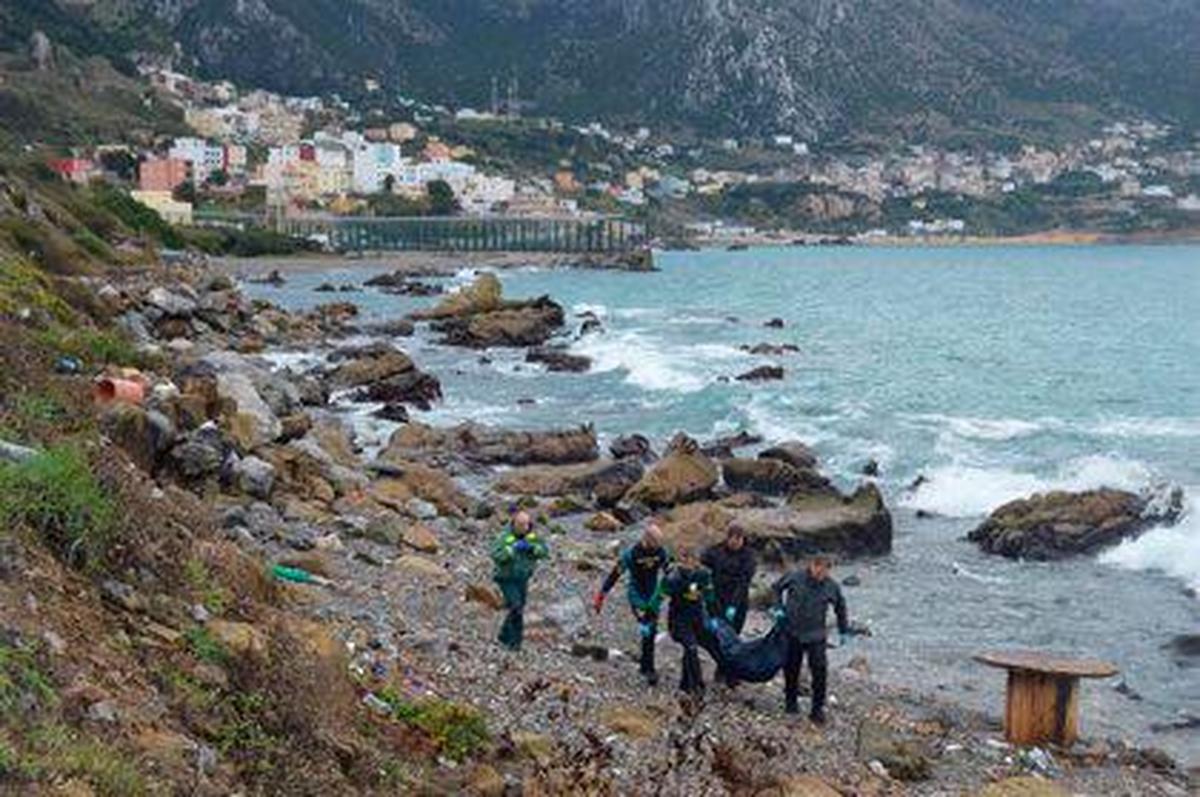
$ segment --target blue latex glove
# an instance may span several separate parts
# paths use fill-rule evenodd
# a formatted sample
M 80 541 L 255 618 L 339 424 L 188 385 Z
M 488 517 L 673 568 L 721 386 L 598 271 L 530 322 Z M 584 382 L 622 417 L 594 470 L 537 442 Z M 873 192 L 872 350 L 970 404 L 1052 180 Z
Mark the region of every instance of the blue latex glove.
M 525 538 L 519 538 L 513 545 L 513 551 L 521 553 L 525 553 L 532 549 L 531 545 Z
M 709 630 L 715 633 L 718 629 L 719 625 L 719 622 L 717 618 L 708 618 L 707 625 Z
M 644 638 L 652 638 L 655 634 L 655 626 L 652 624 L 647 622 L 639 623 L 639 629 L 640 635 Z
M 724 612 L 725 619 L 729 622 L 733 623 L 735 619 L 736 615 L 736 607 L 732 606 L 727 606 Z
M 776 607 L 771 610 L 771 615 L 775 621 L 779 621 L 783 620 L 786 616 L 785 610 L 781 607 Z

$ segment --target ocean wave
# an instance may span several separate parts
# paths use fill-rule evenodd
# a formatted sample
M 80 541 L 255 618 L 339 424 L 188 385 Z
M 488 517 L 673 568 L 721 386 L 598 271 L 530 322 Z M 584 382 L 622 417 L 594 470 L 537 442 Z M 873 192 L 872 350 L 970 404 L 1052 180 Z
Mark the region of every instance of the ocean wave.
M 1046 420 L 1035 421 L 1011 418 L 986 418 L 937 414 L 920 414 L 907 417 L 921 424 L 946 428 L 951 434 L 964 439 L 988 441 L 1006 441 L 1031 436 L 1058 425 L 1056 421 Z
M 1149 437 L 1168 438 L 1177 438 L 1200 437 L 1200 417 L 1121 417 L 1098 422 L 1087 427 L 1088 432 L 1095 435 L 1124 438 L 1145 438 Z
M 1065 464 L 1058 473 L 1049 477 L 1027 472 L 960 464 L 952 464 L 930 469 L 924 473 L 925 481 L 915 490 L 909 492 L 900 499 L 901 506 L 951 517 L 979 517 L 1010 501 L 1036 493 L 1058 490 L 1080 490 L 1102 487 L 1138 490 L 1153 482 L 1153 473 L 1140 462 L 1115 457 L 1095 455 L 1073 460 Z
M 589 313 L 602 320 L 606 319 L 610 313 L 606 305 L 583 302 L 579 302 L 572 305 L 572 314 L 578 316 Z
M 666 314 L 666 309 L 659 307 L 630 307 L 626 308 L 617 308 L 611 311 L 614 318 L 625 320 L 636 320 L 660 318 Z
M 1186 493 L 1191 496 L 1184 518 L 1177 525 L 1151 529 L 1136 539 L 1128 540 L 1100 555 L 1100 562 L 1124 569 L 1157 571 L 1182 581 L 1190 588 L 1200 594 L 1200 508 L 1195 497 L 1200 488 L 1191 488 Z
M 627 331 L 603 336 L 586 336 L 571 347 L 573 351 L 592 358 L 592 372 L 626 371 L 625 382 L 646 390 L 659 391 L 696 392 L 710 385 L 721 375 L 728 372 L 728 364 L 744 359 L 744 355 L 733 347 L 717 344 L 682 345 L 666 343 L 637 331 Z
M 786 397 L 775 396 L 774 402 L 764 394 L 756 394 L 741 408 L 747 418 L 749 430 L 760 435 L 769 443 L 798 440 L 810 445 L 816 445 L 829 440 L 833 435 L 828 431 L 823 429 L 810 417 L 803 416 L 791 408 L 792 401 Z

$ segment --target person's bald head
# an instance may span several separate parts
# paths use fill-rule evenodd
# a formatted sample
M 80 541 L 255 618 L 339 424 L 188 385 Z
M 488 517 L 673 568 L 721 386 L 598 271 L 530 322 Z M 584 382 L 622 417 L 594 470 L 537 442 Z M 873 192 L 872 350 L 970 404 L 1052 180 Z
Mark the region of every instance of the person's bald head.
M 523 535 L 529 532 L 532 527 L 532 518 L 527 511 L 519 511 L 513 516 L 512 523 L 513 529 L 518 533 Z
M 641 542 L 644 547 L 655 549 L 661 547 L 663 539 L 662 531 L 657 522 L 651 521 L 645 528 L 642 533 Z

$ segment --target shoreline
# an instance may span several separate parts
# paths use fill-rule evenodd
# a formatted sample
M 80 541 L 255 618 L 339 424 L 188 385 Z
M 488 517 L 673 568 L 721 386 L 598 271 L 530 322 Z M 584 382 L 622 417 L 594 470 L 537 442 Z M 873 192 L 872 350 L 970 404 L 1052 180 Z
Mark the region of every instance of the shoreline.
M 277 269 L 283 273 L 315 273 L 348 268 L 398 272 L 414 277 L 452 276 L 464 269 L 485 269 L 507 270 L 532 267 L 550 269 L 565 268 L 582 270 L 648 272 L 654 269 L 634 267 L 629 258 L 636 253 L 593 254 L 537 252 L 460 252 L 404 251 L 353 256 L 334 254 L 308 253 L 293 255 L 273 255 L 251 258 L 223 257 L 210 259 L 210 266 L 224 273 L 257 276 Z

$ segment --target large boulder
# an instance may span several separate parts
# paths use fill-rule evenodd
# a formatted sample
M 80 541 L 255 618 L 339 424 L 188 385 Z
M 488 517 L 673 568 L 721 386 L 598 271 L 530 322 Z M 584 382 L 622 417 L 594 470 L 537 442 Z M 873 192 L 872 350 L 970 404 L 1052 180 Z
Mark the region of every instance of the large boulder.
M 217 386 L 218 394 L 222 400 L 229 401 L 235 409 L 228 421 L 230 432 L 238 448 L 244 452 L 250 452 L 278 438 L 282 432 L 282 424 L 258 391 L 249 375 L 239 371 L 230 371 L 217 374 Z
M 760 452 L 758 456 L 762 459 L 776 459 L 787 463 L 797 468 L 806 469 L 815 468 L 819 462 L 815 453 L 804 443 L 797 441 L 788 441 L 770 447 Z
M 626 495 L 627 500 L 654 508 L 669 507 L 707 497 L 718 482 L 718 466 L 701 451 L 698 443 L 687 435 L 679 434 L 672 441 L 663 459 L 656 463 Z
M 461 518 L 467 515 L 473 507 L 473 502 L 458 486 L 452 478 L 441 471 L 415 462 L 398 462 L 387 469 L 387 474 L 371 483 L 368 493 L 376 502 L 400 512 L 407 512 L 410 502 L 415 499 L 432 503 L 440 514 Z
M 617 437 L 609 446 L 609 451 L 615 459 L 636 458 L 646 463 L 653 462 L 657 457 L 648 438 L 640 434 Z
M 811 468 L 799 468 L 782 460 L 769 458 L 763 459 L 732 458 L 722 461 L 722 470 L 725 483 L 730 489 L 772 495 L 786 496 L 798 493 L 815 494 L 837 494 L 830 481 Z
M 432 408 L 433 403 L 441 400 L 443 396 L 440 381 L 431 374 L 414 369 L 365 386 L 354 394 L 353 400 L 357 402 L 377 402 L 389 405 L 408 404 L 427 411 Z
M 450 428 L 437 428 L 411 422 L 397 430 L 380 456 L 384 463 L 416 460 L 443 461 L 456 458 L 477 465 L 493 465 L 568 464 L 594 461 L 599 457 L 595 430 L 590 425 L 568 430 L 528 432 L 505 430 L 469 423 Z
M 564 309 L 548 297 L 544 296 L 528 302 L 507 303 L 500 309 L 468 316 L 448 318 L 434 323 L 434 329 L 444 334 L 443 344 L 474 348 L 505 347 L 539 347 L 552 337 L 564 324 Z
M 612 506 L 634 485 L 643 477 L 645 471 L 640 462 L 634 459 L 610 460 L 561 466 L 533 466 L 514 469 L 501 475 L 493 485 L 493 490 L 499 493 L 508 494 L 540 496 L 561 496 L 573 494 L 594 497 L 601 505 Z
M 454 293 L 448 295 L 432 309 L 414 313 L 412 317 L 423 320 L 462 317 L 490 312 L 499 308 L 503 302 L 501 281 L 492 273 L 482 273 L 469 285 Z
M 592 363 L 591 359 L 585 356 L 572 354 L 564 347 L 558 346 L 547 346 L 530 349 L 526 354 L 525 361 L 531 363 L 539 363 L 544 365 L 549 372 L 562 372 L 581 373 L 589 370 Z
M 1183 512 L 1183 494 L 1178 488 L 1169 491 L 1136 493 L 1106 488 L 1079 492 L 1054 491 L 1011 502 L 1000 507 L 968 535 L 968 539 L 978 544 L 984 551 L 1012 558 L 1051 560 L 1092 552 L 1138 534 L 1153 526 L 1174 523 Z
M 384 342 L 367 346 L 340 350 L 333 353 L 330 358 L 336 365 L 330 374 L 331 381 L 339 387 L 357 387 L 370 384 L 413 371 L 415 366 L 412 360 L 403 352 Z
M 782 506 L 762 506 L 752 503 L 748 506 L 736 496 L 718 503 L 704 502 L 678 507 L 667 514 L 664 528 L 668 541 L 675 545 L 706 546 L 722 540 L 727 526 L 735 521 L 746 531 L 749 543 L 765 561 L 780 563 L 795 561 L 817 553 L 826 553 L 846 557 L 883 555 L 891 551 L 892 519 L 877 488 L 868 483 L 849 496 L 827 495 L 803 495 L 795 497 Z

